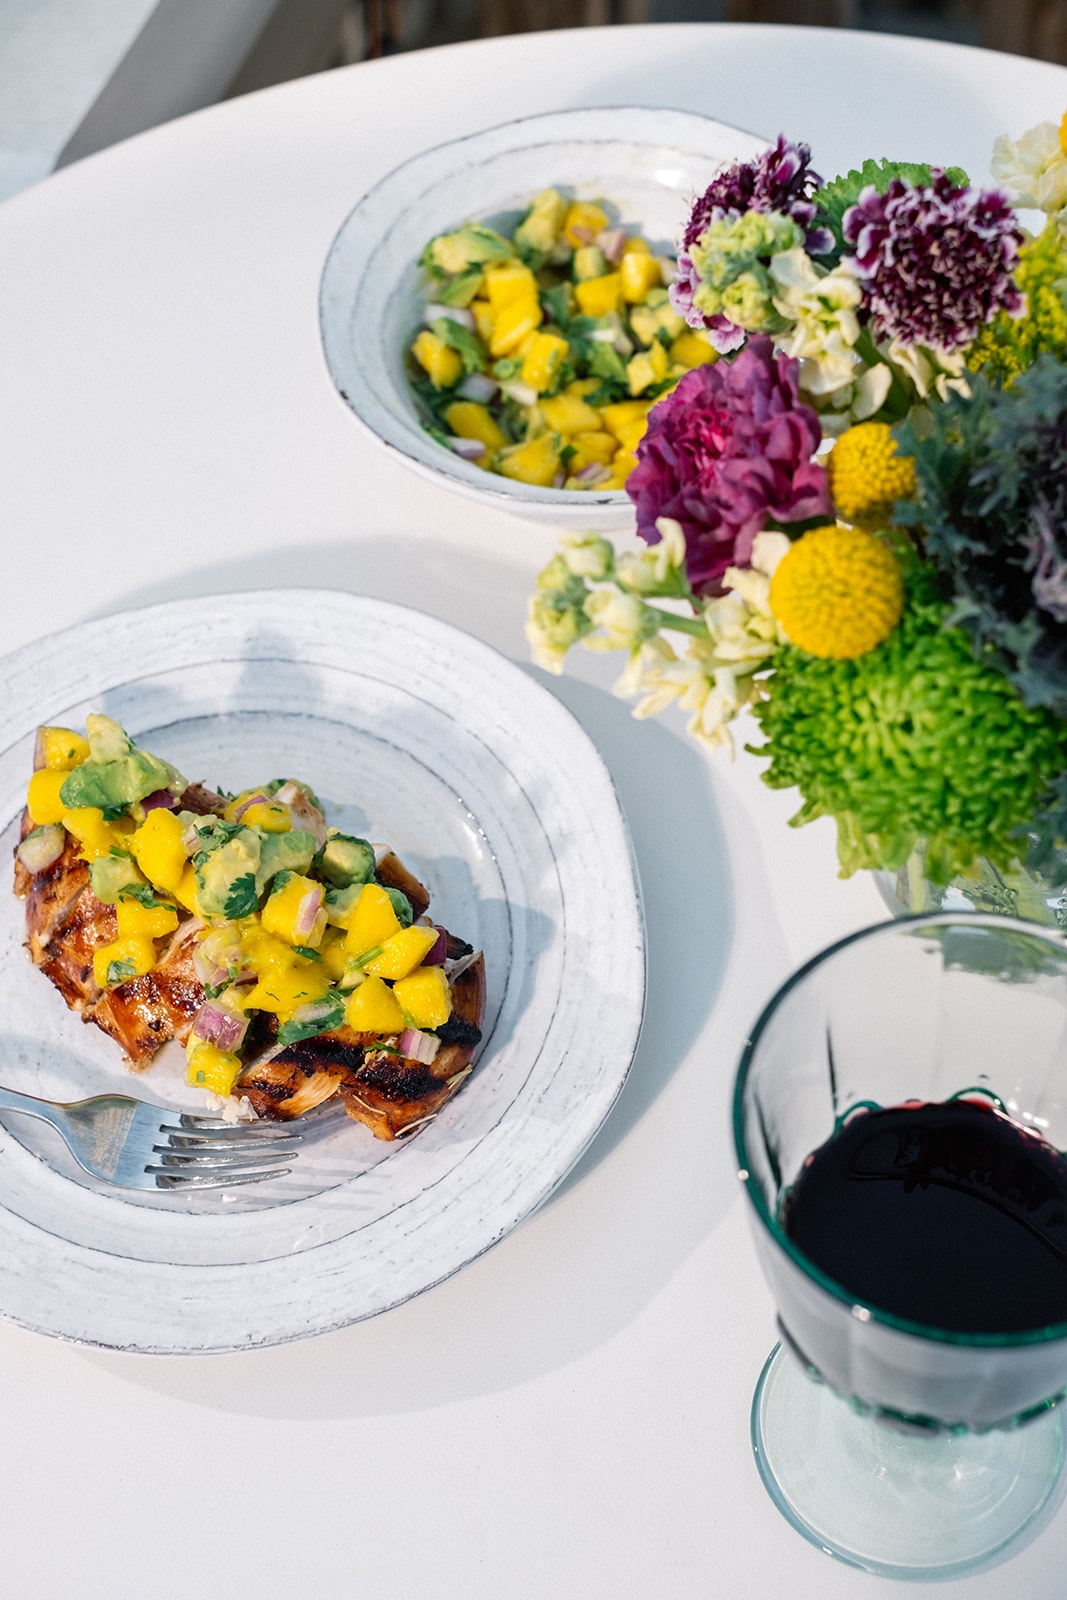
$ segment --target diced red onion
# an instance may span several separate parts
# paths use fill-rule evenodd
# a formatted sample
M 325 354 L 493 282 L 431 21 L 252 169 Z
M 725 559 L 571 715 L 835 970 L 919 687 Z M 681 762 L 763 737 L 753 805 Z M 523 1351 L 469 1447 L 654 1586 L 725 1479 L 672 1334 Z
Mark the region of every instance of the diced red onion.
M 34 770 L 40 770 L 46 766 L 46 754 L 43 728 L 38 727 L 35 739 L 33 766 Z
M 139 802 L 142 808 L 146 813 L 156 809 L 164 809 L 172 810 L 178 807 L 179 797 L 173 794 L 169 790 L 161 789 L 145 797 Z
M 253 805 L 270 803 L 270 797 L 264 793 L 260 792 L 244 800 L 235 812 L 234 817 L 234 821 L 240 821 L 247 810 Z
M 530 385 L 518 380 L 512 380 L 500 384 L 501 391 L 516 403 L 523 406 L 533 406 L 537 404 L 539 398 L 538 391 Z
M 476 372 L 468 375 L 457 387 L 455 392 L 461 397 L 479 403 L 487 403 L 493 399 L 498 392 L 499 386 L 497 382 L 486 374 Z
M 248 1018 L 240 1013 L 234 1013 L 212 1001 L 205 1001 L 199 1009 L 194 1020 L 192 1031 L 197 1037 L 215 1045 L 218 1049 L 230 1053 L 235 1053 L 243 1041 L 248 1027 Z
M 317 847 L 321 848 L 327 838 L 327 826 L 325 818 L 322 813 L 299 785 L 292 781 L 288 781 L 274 793 L 274 802 L 289 805 L 294 828 L 311 832 L 315 838 Z
M 303 895 L 299 903 L 294 920 L 294 930 L 299 939 L 306 939 L 312 935 L 318 915 L 324 904 L 324 889 L 318 884 Z
M 403 1057 L 428 1065 L 434 1060 L 442 1042 L 436 1035 L 430 1034 L 416 1028 L 406 1028 L 399 1037 L 398 1047 Z
M 486 455 L 486 445 L 481 441 L 473 439 L 454 437 L 449 437 L 448 442 L 450 449 L 463 459 L 474 461 Z
M 608 262 L 614 265 L 618 263 L 623 253 L 626 239 L 626 231 L 622 228 L 603 229 L 596 237 L 595 242 Z
M 434 321 L 442 318 L 454 321 L 472 332 L 476 325 L 474 315 L 465 308 L 454 307 L 442 304 L 432 303 L 427 305 L 424 315 L 424 321 L 428 326 Z
M 589 226 L 582 224 L 572 224 L 568 231 L 569 238 L 575 245 L 587 247 L 593 243 L 595 238 L 594 232 Z
M 447 943 L 445 930 L 437 925 L 433 925 L 437 932 L 437 939 L 423 958 L 422 964 L 430 966 L 442 964 L 446 960 L 447 950 Z
M 18 845 L 16 852 L 17 858 L 24 868 L 32 874 L 39 873 L 54 863 L 63 852 L 66 836 L 65 830 L 61 824 L 50 824 L 37 827 Z
M 588 464 L 577 471 L 574 475 L 574 481 L 578 483 L 583 487 L 594 487 L 612 476 L 611 470 L 608 466 L 594 462 Z

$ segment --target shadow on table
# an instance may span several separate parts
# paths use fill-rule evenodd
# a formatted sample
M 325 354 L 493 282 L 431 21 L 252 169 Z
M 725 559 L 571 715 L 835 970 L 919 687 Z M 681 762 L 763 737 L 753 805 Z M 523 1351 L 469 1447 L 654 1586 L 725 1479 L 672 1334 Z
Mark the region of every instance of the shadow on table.
M 240 1414 L 314 1418 L 415 1411 L 505 1389 L 582 1358 L 631 1322 L 722 1220 L 736 1198 L 726 1113 L 733 1062 L 732 1044 L 679 1075 L 716 1002 L 730 952 L 733 923 L 731 876 L 709 763 L 670 719 L 636 725 L 629 706 L 587 677 L 614 678 L 619 663 L 577 651 L 572 675 L 551 679 L 522 664 L 576 714 L 604 756 L 628 817 L 644 891 L 648 938 L 648 998 L 644 1033 L 628 1080 L 604 1130 L 544 1207 L 493 1250 L 429 1293 L 383 1315 L 307 1344 L 233 1356 L 137 1360 L 109 1353 L 82 1352 L 79 1357 L 150 1389 Z M 288 584 L 341 588 L 420 606 L 512 649 L 520 636 L 530 570 L 484 553 L 462 559 L 428 539 L 385 541 L 310 546 L 221 565 L 128 597 L 123 607 L 178 597 Z M 745 839 L 746 821 L 734 814 L 730 834 Z M 750 823 L 753 862 L 761 858 Z M 746 869 L 750 888 L 760 869 Z

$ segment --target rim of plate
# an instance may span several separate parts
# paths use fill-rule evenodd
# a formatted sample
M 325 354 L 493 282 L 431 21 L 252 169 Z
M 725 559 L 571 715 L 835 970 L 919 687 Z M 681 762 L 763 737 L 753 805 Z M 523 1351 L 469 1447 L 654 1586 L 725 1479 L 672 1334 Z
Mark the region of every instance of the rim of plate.
M 478 165 L 571 144 L 589 148 L 620 146 L 704 165 L 706 182 L 725 160 L 751 157 L 769 147 L 767 139 L 699 112 L 643 106 L 582 107 L 524 117 L 470 133 L 414 155 L 386 174 L 360 198 L 339 227 L 327 254 L 319 284 L 319 329 L 324 358 L 334 386 L 361 427 L 417 473 L 460 494 L 514 514 L 569 519 L 580 509 L 591 527 L 622 526 L 633 518 L 626 490 L 600 491 L 545 489 L 512 480 L 498 486 L 491 475 L 456 456 L 452 461 L 420 426 L 403 382 L 389 371 L 400 357 L 392 347 L 390 311 L 398 304 L 402 289 L 392 284 L 385 290 L 375 269 L 394 232 L 448 182 Z M 358 354 L 351 336 L 351 322 L 367 304 Z M 694 190 L 680 193 L 678 227 Z M 405 267 L 416 272 L 415 257 L 404 251 Z M 492 209 L 492 199 L 479 213 Z
M 0 827 L 10 828 L 19 816 L 38 723 L 108 695 L 146 693 L 150 726 L 181 726 L 181 707 L 153 705 L 171 678 L 223 662 L 262 669 L 243 676 L 260 682 L 267 662 L 298 668 L 316 685 L 305 720 L 335 723 L 339 701 L 358 685 L 413 713 L 401 754 L 420 764 L 454 737 L 443 782 L 454 785 L 465 763 L 486 815 L 472 814 L 506 891 L 535 888 L 513 864 L 527 851 L 556 875 L 543 904 L 560 916 L 548 944 L 555 990 L 525 968 L 504 972 L 501 1010 L 538 1031 L 505 1030 L 498 1050 L 491 1037 L 425 1161 L 405 1174 L 411 1194 L 370 1223 L 358 1219 L 365 1170 L 330 1187 L 331 1226 L 340 1233 L 308 1243 L 268 1243 L 277 1253 L 260 1259 L 185 1259 L 174 1241 L 225 1240 L 229 1229 L 266 1233 L 284 1217 L 284 1238 L 295 1238 L 305 1215 L 317 1222 L 321 1193 L 239 1216 L 169 1210 L 118 1214 L 123 1194 L 90 1195 L 38 1157 L 0 1147 L 0 1316 L 25 1327 L 81 1344 L 145 1354 L 211 1354 L 283 1344 L 338 1329 L 410 1300 L 480 1257 L 545 1201 L 592 1142 L 624 1084 L 639 1040 L 645 997 L 645 939 L 640 887 L 628 829 L 607 767 L 573 714 L 518 665 L 452 624 L 400 605 L 328 589 L 290 588 L 177 600 L 99 618 L 30 643 L 0 661 Z M 62 1238 L 12 1206 L 10 1173 L 31 1190 L 46 1188 L 89 1231 L 85 1239 Z M 94 1217 L 107 1219 L 102 1239 L 129 1215 L 158 1252 L 148 1260 L 92 1245 Z M 416 1153 L 428 1130 L 373 1166 L 388 1188 L 390 1161 Z M 350 730 L 374 741 L 380 732 L 360 723 L 361 706 L 344 701 Z M 537 905 L 507 905 L 508 922 L 542 916 Z M 57 1029 L 71 1016 L 40 974 L 32 973 L 56 1005 Z M 499 1099 L 477 1113 L 479 1076 Z M 245 715 L 237 699 L 214 709 L 215 717 Z M 585 1009 L 608 967 L 613 971 L 598 1005 Z M 269 689 L 267 717 L 290 715 L 273 704 L 283 690 Z M 192 703 L 187 723 L 203 719 Z M 18 1142 L 14 1118 L 6 1144 Z

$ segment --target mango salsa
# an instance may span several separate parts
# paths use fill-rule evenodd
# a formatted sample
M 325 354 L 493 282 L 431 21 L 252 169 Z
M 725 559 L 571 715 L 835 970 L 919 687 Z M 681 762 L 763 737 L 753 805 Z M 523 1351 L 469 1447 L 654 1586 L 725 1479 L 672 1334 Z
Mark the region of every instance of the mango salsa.
M 430 240 L 419 261 L 426 275 L 427 324 L 409 346 L 408 371 L 425 427 L 471 443 L 458 453 L 479 467 L 537 488 L 622 489 L 650 408 L 690 367 L 714 358 L 709 343 L 690 331 L 670 304 L 666 284 L 670 269 L 661 248 L 635 228 L 623 229 L 608 202 L 576 199 L 552 187 L 538 192 L 509 238 L 475 222 Z M 623 424 L 608 419 L 619 407 L 637 400 L 642 408 Z M 447 332 L 440 318 L 442 308 L 452 308 Z

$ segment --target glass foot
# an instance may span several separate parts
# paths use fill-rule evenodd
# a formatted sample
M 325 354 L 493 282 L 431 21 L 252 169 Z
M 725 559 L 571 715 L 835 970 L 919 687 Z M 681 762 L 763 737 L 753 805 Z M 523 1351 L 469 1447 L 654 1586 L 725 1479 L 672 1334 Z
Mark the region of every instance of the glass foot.
M 1052 1409 L 1022 1427 L 1002 1432 L 954 1435 L 902 1433 L 855 1410 L 826 1386 L 811 1380 L 791 1353 L 776 1345 L 758 1381 L 752 1408 L 752 1439 L 763 1484 L 786 1519 L 813 1544 L 845 1563 L 885 1577 L 927 1579 L 960 1574 L 986 1563 L 1031 1525 L 1055 1489 L 1064 1458 L 1062 1413 Z

